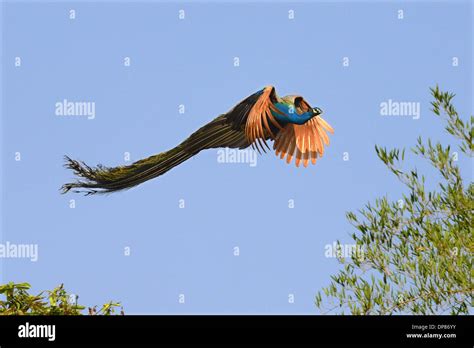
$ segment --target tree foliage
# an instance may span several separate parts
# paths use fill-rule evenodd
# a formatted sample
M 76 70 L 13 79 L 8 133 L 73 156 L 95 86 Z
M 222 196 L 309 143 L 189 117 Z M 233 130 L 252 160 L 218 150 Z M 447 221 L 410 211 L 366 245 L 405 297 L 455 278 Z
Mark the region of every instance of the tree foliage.
M 338 257 L 344 268 L 332 276 L 330 285 L 316 294 L 316 305 L 326 313 L 377 314 L 467 314 L 472 312 L 474 287 L 473 282 L 473 266 L 474 236 L 473 232 L 474 186 L 472 182 L 464 183 L 457 161 L 459 154 L 438 142 L 424 141 L 419 137 L 415 147 L 411 149 L 413 154 L 427 161 L 439 174 L 439 182 L 435 190 L 429 191 L 425 186 L 425 177 L 415 169 L 403 170 L 402 165 L 405 155 L 405 150 L 375 147 L 377 156 L 386 166 L 407 188 L 407 192 L 401 200 L 392 203 L 386 196 L 368 204 L 356 214 L 352 212 L 347 213 L 347 218 L 357 231 L 351 235 L 358 249 L 363 251 L 346 259 Z M 452 103 L 453 94 L 442 92 L 437 87 L 431 90 L 434 99 L 432 111 L 446 122 L 445 130 L 457 140 L 459 151 L 472 161 L 473 149 L 473 128 L 474 116 L 463 122 Z
M 86 308 L 85 306 L 81 306 L 77 302 L 78 297 L 76 295 L 67 293 L 62 284 L 51 291 L 44 291 L 36 295 L 29 294 L 30 284 L 26 283 L 15 283 L 11 282 L 0 287 L 0 295 L 3 295 L 4 300 L 0 300 L 0 315 L 81 315 Z M 113 315 L 120 306 L 121 309 L 120 303 L 112 302 L 108 302 L 99 309 L 96 306 L 88 308 L 88 314 L 93 315 Z M 120 314 L 124 314 L 122 309 Z

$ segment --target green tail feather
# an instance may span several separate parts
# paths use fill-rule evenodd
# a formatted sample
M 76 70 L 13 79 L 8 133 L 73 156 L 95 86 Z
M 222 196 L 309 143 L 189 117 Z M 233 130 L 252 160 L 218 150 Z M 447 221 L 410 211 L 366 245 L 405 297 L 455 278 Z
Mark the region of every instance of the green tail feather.
M 194 133 L 182 143 L 176 147 L 172 149 L 136 162 L 127 166 L 120 166 L 111 168 L 100 165 L 96 167 L 90 167 L 83 162 L 77 161 L 65 156 L 65 167 L 72 170 L 80 179 L 75 182 L 64 184 L 61 189 L 62 193 L 71 192 L 82 192 L 88 195 L 99 193 L 108 193 L 131 188 L 146 181 L 161 175 L 205 149 L 220 147 L 236 147 L 243 148 L 249 145 L 245 139 L 243 131 L 234 129 L 224 116 L 220 116 Z
M 82 178 L 82 179 L 72 183 L 68 183 L 62 186 L 62 194 L 71 190 L 74 192 L 83 192 L 87 195 L 99 193 L 107 193 L 130 188 L 165 173 L 177 165 L 192 157 L 194 155 L 184 152 L 179 146 L 173 149 L 147 158 L 136 162 L 128 166 L 121 166 L 110 168 L 99 165 L 95 168 L 91 168 L 83 162 L 77 161 L 65 156 L 66 163 L 65 167 L 73 170 L 74 174 Z

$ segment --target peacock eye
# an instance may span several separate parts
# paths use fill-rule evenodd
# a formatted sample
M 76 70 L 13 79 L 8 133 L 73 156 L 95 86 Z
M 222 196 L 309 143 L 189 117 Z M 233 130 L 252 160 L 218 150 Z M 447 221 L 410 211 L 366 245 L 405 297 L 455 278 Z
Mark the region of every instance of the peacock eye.
M 318 108 L 320 107 L 316 107 L 312 109 L 315 116 L 321 115 L 323 113 L 322 109 Z

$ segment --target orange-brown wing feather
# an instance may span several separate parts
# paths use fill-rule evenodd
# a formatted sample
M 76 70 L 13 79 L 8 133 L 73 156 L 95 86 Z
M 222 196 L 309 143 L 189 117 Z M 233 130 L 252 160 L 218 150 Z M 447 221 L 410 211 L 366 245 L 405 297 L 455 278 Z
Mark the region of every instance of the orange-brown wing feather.
M 261 143 L 268 147 L 266 140 L 269 137 L 275 140 L 275 136 L 273 133 L 269 124 L 269 120 L 277 129 L 283 129 L 271 113 L 272 110 L 276 112 L 281 113 L 272 103 L 272 98 L 275 94 L 275 90 L 273 86 L 268 86 L 263 89 L 262 95 L 258 99 L 250 111 L 247 120 L 245 128 L 245 134 L 247 139 L 253 146 L 255 145 L 258 150 L 259 144 L 263 151 L 265 151 Z
M 312 164 L 316 164 L 316 159 L 324 154 L 324 145 L 329 145 L 329 138 L 326 132 L 334 133 L 333 128 L 324 120 L 320 116 L 316 116 L 303 125 L 287 124 L 277 135 L 275 139 L 274 147 L 276 155 L 283 159 L 286 155 L 288 164 L 295 157 L 295 163 L 298 168 L 302 160 L 305 167 L 308 165 L 310 160 Z

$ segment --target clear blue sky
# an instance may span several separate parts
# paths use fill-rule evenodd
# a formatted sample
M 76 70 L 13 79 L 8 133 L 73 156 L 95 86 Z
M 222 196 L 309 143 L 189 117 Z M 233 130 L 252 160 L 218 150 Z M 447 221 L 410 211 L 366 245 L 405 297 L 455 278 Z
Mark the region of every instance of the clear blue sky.
M 375 156 L 374 144 L 392 147 L 412 147 L 419 135 L 446 142 L 448 138 L 442 123 L 430 113 L 430 85 L 457 93 L 455 104 L 465 117 L 472 112 L 472 2 L 466 1 L 406 2 L 300 2 L 296 3 L 238 2 L 163 3 L 155 2 L 15 2 L 2 2 L 1 207 L 1 243 L 38 244 L 38 260 L 1 258 L 0 281 L 30 282 L 36 292 L 63 283 L 69 291 L 79 294 L 81 304 L 100 304 L 112 299 L 123 302 L 126 313 L 315 313 L 314 296 L 340 266 L 335 258 L 325 258 L 325 246 L 337 240 L 349 244 L 353 229 L 345 219 L 345 211 L 360 209 L 366 202 L 387 194 L 393 201 L 401 198 L 402 187 Z M 105 196 L 59 195 L 59 186 L 73 178 L 62 166 L 65 153 L 93 165 L 100 163 L 111 166 L 122 164 L 125 151 L 135 160 L 173 147 L 198 128 L 243 98 L 268 84 L 274 85 L 279 95 L 298 93 L 325 111 L 324 118 L 336 129 L 322 161 L 305 169 L 287 165 L 272 154 L 259 156 L 257 165 L 218 163 L 216 151 L 206 151 L 161 177 L 128 191 Z M 63 100 L 96 102 L 96 118 L 55 116 L 55 104 Z M 388 100 L 421 103 L 421 118 L 380 116 L 380 103 Z M 426 164 L 408 155 L 407 167 L 416 166 L 432 182 L 439 178 Z M 472 164 L 459 158 L 467 180 L 471 180 Z M 178 10 L 185 9 L 186 20 L 178 20 Z M 124 57 L 131 57 L 131 67 L 124 67 Z M 69 9 L 76 10 L 76 19 L 69 19 Z M 288 10 L 295 10 L 295 19 L 288 20 Z M 69 199 L 76 199 L 76 208 L 69 208 Z M 131 247 L 131 256 L 124 256 L 124 247 Z M 185 294 L 185 305 L 178 302 L 179 294 Z M 185 114 L 179 114 L 178 105 L 185 104 Z M 399 8 L 404 10 L 404 19 L 397 19 Z M 21 57 L 21 67 L 15 67 L 15 57 Z M 234 67 L 234 57 L 240 57 L 240 67 Z M 179 209 L 179 199 L 185 199 L 185 209 Z M 288 209 L 288 200 L 294 199 L 295 208 Z M 349 57 L 349 66 L 343 67 L 343 57 Z M 21 152 L 21 161 L 15 161 L 15 152 Z M 453 67 L 453 57 L 458 57 L 459 66 Z M 289 294 L 294 294 L 294 304 L 288 301 Z M 241 256 L 232 254 L 238 245 Z M 349 153 L 349 161 L 342 160 L 345 152 Z

